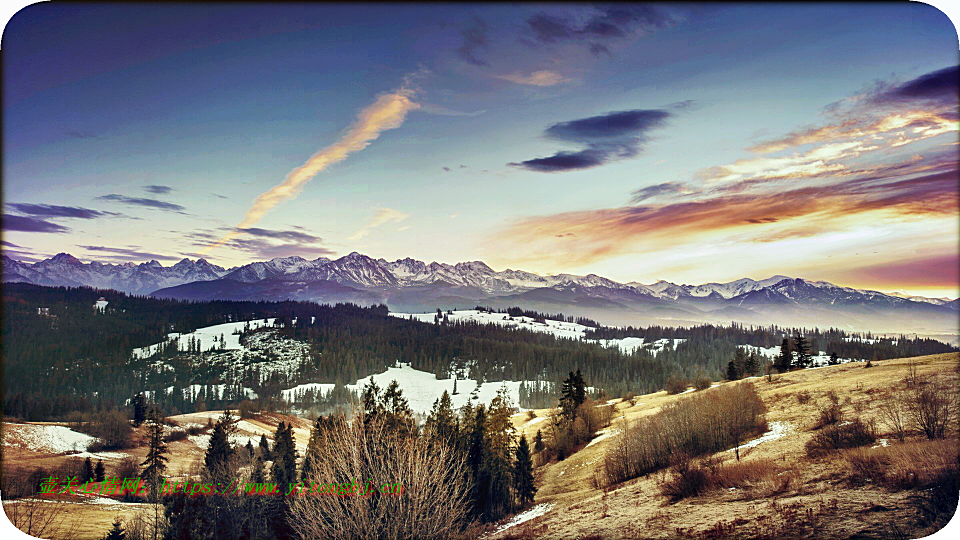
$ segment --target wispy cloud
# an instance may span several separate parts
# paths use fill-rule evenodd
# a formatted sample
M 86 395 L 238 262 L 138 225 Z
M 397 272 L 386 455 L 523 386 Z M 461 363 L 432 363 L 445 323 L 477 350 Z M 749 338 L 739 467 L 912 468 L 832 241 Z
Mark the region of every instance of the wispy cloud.
M 97 197 L 96 200 L 102 200 L 130 206 L 144 207 L 182 214 L 186 214 L 184 207 L 175 203 L 149 198 L 132 197 L 116 194 L 110 194 Z
M 832 230 L 841 230 L 853 223 L 861 224 L 867 221 L 888 222 L 893 219 L 955 218 L 958 203 L 957 162 L 945 164 L 946 170 L 921 175 L 902 170 L 883 176 L 867 175 L 830 184 L 771 191 L 700 196 L 696 200 L 589 210 L 523 218 L 491 237 L 491 244 L 504 258 L 514 262 L 548 260 L 560 265 L 589 263 L 626 253 L 671 251 L 694 245 L 705 238 L 721 234 L 729 240 L 735 232 L 744 244 L 772 242 L 795 237 L 810 237 Z M 560 242 L 555 239 L 570 233 L 577 235 Z
M 173 189 L 172 187 L 163 185 L 144 185 L 144 190 L 150 193 L 155 194 L 162 195 L 169 194 Z
M 646 35 L 660 29 L 667 28 L 679 22 L 679 16 L 663 8 L 646 4 L 619 4 L 610 6 L 584 8 L 577 16 L 541 11 L 528 18 L 526 22 L 527 28 L 536 42 L 547 44 L 569 41 L 584 42 L 592 54 L 607 54 L 611 52 L 605 43 Z
M 671 113 L 664 110 L 652 110 L 638 109 L 612 113 L 554 124 L 545 130 L 545 137 L 585 145 L 584 149 L 577 151 L 562 151 L 548 157 L 532 159 L 509 165 L 540 172 L 561 172 L 595 167 L 613 161 L 633 157 L 639 153 L 642 143 L 648 140 L 648 132 L 663 125 Z
M 378 211 L 367 225 L 356 232 L 347 239 L 350 241 L 356 241 L 361 239 L 368 235 L 372 230 L 387 223 L 394 222 L 398 223 L 406 220 L 410 215 L 390 208 L 383 208 Z
M 37 232 L 42 233 L 65 233 L 71 231 L 71 228 L 38 218 L 14 215 L 3 213 L 2 225 L 3 231 Z
M 458 56 L 463 60 L 472 65 L 483 67 L 489 67 L 489 63 L 484 59 L 480 57 L 480 51 L 489 48 L 489 39 L 487 33 L 487 25 L 478 17 L 474 16 L 465 26 L 461 31 L 461 44 L 456 51 Z
M 123 214 L 112 212 L 106 212 L 80 207 L 65 206 L 42 204 L 18 203 L 8 203 L 7 206 L 21 213 L 33 216 L 38 216 L 52 218 L 66 218 L 93 219 L 103 217 L 121 217 Z
M 250 234 L 256 236 L 307 243 L 313 243 L 323 241 L 320 237 L 304 232 L 292 230 L 275 230 L 252 227 L 248 228 L 236 228 L 235 231 Z
M 570 81 L 570 79 L 564 77 L 560 74 L 554 71 L 546 70 L 539 70 L 526 75 L 519 73 L 496 76 L 498 78 L 519 84 L 537 86 L 551 86 Z
M 167 260 L 179 260 L 179 257 L 166 255 L 143 251 L 141 251 L 139 246 L 135 246 L 127 248 L 122 248 L 93 245 L 85 245 L 77 244 L 77 246 L 92 252 L 109 254 L 110 258 L 127 261 Z
M 82 139 L 86 139 L 97 138 L 97 136 L 92 134 L 75 131 L 66 131 L 65 135 L 75 138 Z
M 364 149 L 381 135 L 382 131 L 398 128 L 405 120 L 407 113 L 418 108 L 418 104 L 412 100 L 415 93 L 410 87 L 412 74 L 400 89 L 382 95 L 372 104 L 361 110 L 356 120 L 349 128 L 343 136 L 331 145 L 322 149 L 309 158 L 304 164 L 288 173 L 284 181 L 259 196 L 235 229 L 247 229 L 259 222 L 265 214 L 281 202 L 294 198 L 302 191 L 304 185 L 329 166 L 344 160 L 350 155 Z M 232 231 L 217 242 L 206 247 L 205 252 L 219 246 L 240 233 Z

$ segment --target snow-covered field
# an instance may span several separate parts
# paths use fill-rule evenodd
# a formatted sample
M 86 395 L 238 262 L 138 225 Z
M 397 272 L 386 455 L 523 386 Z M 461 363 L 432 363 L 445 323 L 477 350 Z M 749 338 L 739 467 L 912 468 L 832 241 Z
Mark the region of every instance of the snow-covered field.
M 182 352 L 187 350 L 191 339 L 199 341 L 200 351 L 213 349 L 242 350 L 246 348 L 239 341 L 239 335 L 234 333 L 242 331 L 249 325 L 250 330 L 274 324 L 274 318 L 260 320 L 232 322 L 201 328 L 187 334 L 169 333 L 165 342 L 156 344 L 134 350 L 132 355 L 136 358 L 146 358 L 156 353 L 162 345 L 178 338 L 178 347 Z M 220 342 L 222 336 L 226 346 L 221 347 Z
M 453 395 L 454 378 L 439 379 L 432 373 L 415 369 L 408 364 L 402 364 L 398 367 L 388 368 L 385 372 L 373 375 L 374 382 L 383 390 L 389 385 L 392 380 L 396 380 L 412 410 L 417 413 L 428 414 L 435 400 L 439 398 L 445 390 L 450 394 L 453 408 L 459 408 L 476 395 L 473 404 L 483 403 L 488 405 L 502 387 L 506 387 L 508 395 L 514 406 L 518 406 L 520 381 L 508 381 L 486 382 L 478 387 L 475 381 L 468 379 L 457 380 L 457 394 Z M 300 392 L 308 388 L 328 392 L 334 388 L 334 384 L 309 383 L 282 391 L 283 398 L 289 400 L 293 399 L 295 393 Z M 369 376 L 345 387 L 350 391 L 359 392 L 369 380 Z
M 63 426 L 32 424 L 8 424 L 4 423 L 3 437 L 5 446 L 16 446 L 40 452 L 59 453 L 76 451 L 83 452 L 95 438 Z
M 491 313 L 474 310 L 457 310 L 446 314 L 449 321 L 454 322 L 472 321 L 482 324 L 494 324 L 508 328 L 524 329 L 536 332 L 548 333 L 560 338 L 584 340 L 585 334 L 590 327 L 575 323 L 547 319 L 542 323 L 528 317 L 512 317 L 504 313 Z M 647 344 L 643 338 L 635 337 L 629 337 L 621 339 L 601 340 L 585 340 L 597 343 L 605 347 L 618 346 L 624 354 L 630 354 L 640 347 L 649 349 L 655 355 L 662 351 L 666 344 L 670 343 L 671 339 L 661 339 Z M 432 324 L 436 316 L 436 311 L 427 313 L 390 313 L 389 315 L 400 318 L 416 320 Z M 686 340 L 682 339 L 676 339 L 671 342 L 673 347 Z

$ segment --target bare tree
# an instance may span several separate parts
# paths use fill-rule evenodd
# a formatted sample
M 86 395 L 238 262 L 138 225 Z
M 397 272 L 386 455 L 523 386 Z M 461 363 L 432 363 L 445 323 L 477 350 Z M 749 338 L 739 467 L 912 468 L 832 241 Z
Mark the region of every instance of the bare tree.
M 28 535 L 41 538 L 63 538 L 67 539 L 76 537 L 76 520 L 67 521 L 67 502 L 62 500 L 32 497 L 13 501 L 4 501 L 3 509 L 12 524 Z
M 943 379 L 930 377 L 920 377 L 912 388 L 909 409 L 912 418 L 916 424 L 925 434 L 930 439 L 945 438 L 947 428 L 951 423 L 957 409 L 957 401 L 956 386 Z
M 909 420 L 909 410 L 907 401 L 907 397 L 901 390 L 893 390 L 884 400 L 880 402 L 877 410 L 882 422 L 893 432 L 899 441 L 904 441 L 906 430 Z
M 300 494 L 293 496 L 290 504 L 292 529 L 303 539 L 326 538 L 343 539 L 366 538 L 400 539 L 411 538 L 449 538 L 461 531 L 467 516 L 468 503 L 463 460 L 445 445 L 430 444 L 426 436 L 399 437 L 385 429 L 382 421 L 369 422 L 337 420 L 335 426 L 327 431 L 324 442 L 312 456 L 314 467 Z

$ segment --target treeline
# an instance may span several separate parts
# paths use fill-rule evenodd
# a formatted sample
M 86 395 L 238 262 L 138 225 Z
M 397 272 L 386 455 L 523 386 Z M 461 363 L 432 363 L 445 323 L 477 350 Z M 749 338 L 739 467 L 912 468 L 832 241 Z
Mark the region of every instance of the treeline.
M 495 309 L 491 307 L 475 306 L 475 310 L 488 313 L 504 313 L 511 317 L 526 317 L 534 319 L 535 322 L 543 323 L 547 320 L 551 320 L 578 324 L 595 328 L 599 328 L 602 326 L 596 321 L 585 317 L 573 316 L 567 316 L 562 313 L 550 314 L 529 310 L 525 310 L 519 307 L 511 307 L 503 309 Z

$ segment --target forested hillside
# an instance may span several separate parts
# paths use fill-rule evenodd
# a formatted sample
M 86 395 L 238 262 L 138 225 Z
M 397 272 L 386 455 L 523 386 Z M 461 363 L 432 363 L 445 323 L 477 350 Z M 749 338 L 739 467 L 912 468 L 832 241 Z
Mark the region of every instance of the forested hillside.
M 580 369 L 595 390 L 614 397 L 629 392 L 651 392 L 663 388 L 671 376 L 723 378 L 738 346 L 776 347 L 787 337 L 803 333 L 815 352 L 837 353 L 841 358 L 876 359 L 948 352 L 952 347 L 933 340 L 900 338 L 875 340 L 834 330 L 701 326 L 690 328 L 598 328 L 587 332 L 587 339 L 645 338 L 647 342 L 665 338 L 685 340 L 656 349 L 639 348 L 627 355 L 618 347 L 513 328 L 464 322 L 430 324 L 388 316 L 386 306 L 322 305 L 306 302 L 189 302 L 130 296 L 113 291 L 9 283 L 4 289 L 3 354 L 5 414 L 31 419 L 51 419 L 73 411 L 120 407 L 140 391 L 151 391 L 159 404 L 172 411 L 191 412 L 200 400 L 208 407 L 236 406 L 247 395 L 257 394 L 262 406 L 281 407 L 280 390 L 306 383 L 349 384 L 402 362 L 445 379 L 451 370 L 473 381 L 532 381 L 521 389 L 521 406 L 548 406 L 554 403 L 559 383 L 571 370 Z M 296 356 L 284 357 L 283 347 L 232 356 L 216 349 L 161 347 L 148 357 L 132 358 L 133 349 L 164 342 L 165 336 L 215 324 L 276 318 L 274 326 L 241 332 L 240 339 L 248 343 L 256 337 L 300 345 Z M 759 357 L 751 374 L 761 374 L 765 365 Z M 350 401 L 350 393 L 340 390 L 336 402 Z M 109 302 L 103 310 L 93 306 L 101 296 Z M 517 308 L 510 312 L 529 314 Z

